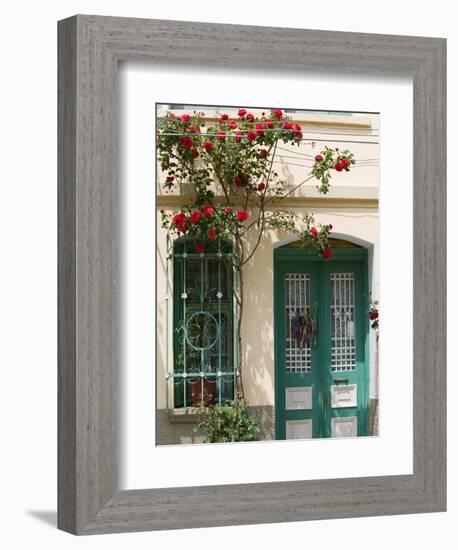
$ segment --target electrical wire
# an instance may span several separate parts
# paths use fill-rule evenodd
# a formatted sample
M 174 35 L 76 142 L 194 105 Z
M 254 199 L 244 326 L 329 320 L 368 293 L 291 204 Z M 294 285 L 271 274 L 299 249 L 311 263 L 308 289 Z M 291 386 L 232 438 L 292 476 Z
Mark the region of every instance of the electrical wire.
M 380 143 L 377 141 L 347 140 L 327 139 L 318 138 L 311 140 L 309 138 L 296 138 L 297 141 L 301 141 L 306 142 L 311 144 L 316 142 L 339 143 L 363 144 L 372 145 L 377 145 Z M 205 137 L 209 136 L 216 137 L 221 134 L 213 133 L 207 133 L 203 134 L 199 133 L 175 133 L 177 132 L 169 133 L 164 132 L 159 135 L 162 136 L 194 136 Z M 229 145 L 240 145 L 240 143 L 232 143 Z M 282 131 L 280 130 L 269 130 L 272 131 Z

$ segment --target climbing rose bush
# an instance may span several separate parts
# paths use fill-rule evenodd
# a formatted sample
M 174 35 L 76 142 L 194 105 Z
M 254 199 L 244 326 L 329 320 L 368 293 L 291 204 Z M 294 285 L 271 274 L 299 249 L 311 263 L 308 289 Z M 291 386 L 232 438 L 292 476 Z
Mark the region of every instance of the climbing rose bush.
M 344 171 L 349 172 L 351 167 L 355 162 L 354 155 L 348 150 L 339 151 L 339 148 L 332 149 L 332 148 L 325 147 L 320 153 L 315 156 L 314 161 L 315 161 L 311 173 L 321 183 L 318 187 L 320 193 L 324 194 L 328 193 L 333 170 L 340 172 Z
M 174 237 L 186 235 L 193 238 L 195 254 L 203 254 L 207 246 L 221 238 L 229 239 L 233 245 L 233 267 L 238 275 L 238 287 L 233 292 L 238 308 L 237 371 L 241 374 L 243 360 L 241 331 L 243 312 L 243 267 L 253 257 L 267 229 L 277 229 L 295 234 L 305 248 L 313 250 L 324 259 L 332 258 L 333 252 L 329 244 L 330 224 L 316 224 L 313 216 L 307 213 L 301 216 L 294 211 L 289 211 L 282 206 L 282 201 L 310 180 L 316 180 L 319 193 L 328 193 L 333 172 L 348 173 L 355 162 L 352 152 L 326 147 L 314 157 L 310 172 L 304 168 L 304 178 L 292 188 L 273 168 L 279 144 L 300 148 L 304 143 L 302 127 L 281 109 L 274 109 L 257 115 L 240 106 L 236 116 L 230 117 L 228 113 L 220 113 L 215 121 L 209 124 L 203 112 L 184 113 L 180 116 L 170 113 L 159 121 L 157 132 L 157 153 L 161 169 L 165 175 L 162 184 L 166 193 L 183 194 L 184 189 L 193 190 L 189 202 L 173 212 L 160 211 L 162 226 Z M 243 387 L 240 374 L 236 378 L 236 399 L 243 398 Z M 248 240 L 248 232 L 255 237 Z
M 162 209 L 161 213 L 162 219 L 162 224 L 170 233 L 178 236 L 186 234 L 192 237 L 196 237 L 207 238 L 214 241 L 216 238 L 229 237 L 235 232 L 237 228 L 242 229 L 244 222 L 249 218 L 250 213 L 242 209 L 235 209 L 225 206 L 214 206 L 204 205 L 200 207 L 185 206 L 181 209 L 176 211 L 172 214 L 167 214 Z
M 295 213 L 282 210 L 267 211 L 266 207 L 290 194 L 286 183 L 273 169 L 273 162 L 279 143 L 300 147 L 303 139 L 302 128 L 280 109 L 274 109 L 257 117 L 244 108 L 239 108 L 237 118 L 230 118 L 227 113 L 221 113 L 213 124 L 208 125 L 203 112 L 186 113 L 180 116 L 169 113 L 162 121 L 158 131 L 157 148 L 160 165 L 166 176 L 163 185 L 166 191 L 175 192 L 190 184 L 195 194 L 192 204 L 186 205 L 172 213 L 162 212 L 162 224 L 172 235 L 188 235 L 199 240 L 199 250 L 204 251 L 206 242 L 220 238 L 241 239 L 249 229 L 255 227 L 264 230 L 270 227 L 295 232 L 304 246 L 315 250 L 324 258 L 330 258 L 333 253 L 328 243 L 329 225 L 315 225 L 312 216 L 298 217 Z M 328 193 L 332 171 L 347 172 L 355 161 L 352 153 L 347 150 L 331 149 L 327 147 L 314 157 L 313 167 L 306 180 L 314 178 L 319 181 L 318 190 L 322 194 Z M 219 189 L 219 193 L 225 197 L 225 202 L 215 203 L 215 181 Z
M 379 326 L 379 316 L 378 301 L 373 301 L 371 300 L 369 304 L 369 313 L 368 313 L 371 324 L 371 328 L 378 332 Z

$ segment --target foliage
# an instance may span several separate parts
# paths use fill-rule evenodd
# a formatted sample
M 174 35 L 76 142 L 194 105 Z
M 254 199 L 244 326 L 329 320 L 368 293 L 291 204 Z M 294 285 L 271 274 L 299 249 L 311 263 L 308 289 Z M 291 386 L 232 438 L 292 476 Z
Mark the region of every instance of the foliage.
M 333 149 L 326 146 L 324 150 L 319 154 L 315 156 L 315 162 L 311 174 L 322 183 L 318 187 L 319 193 L 328 194 L 331 176 L 331 170 L 335 169 L 338 173 L 344 171 L 349 172 L 351 165 L 355 164 L 354 155 L 348 150 L 341 151 L 337 148 Z
M 256 421 L 250 414 L 247 405 L 239 400 L 236 401 L 227 401 L 224 406 L 211 406 L 203 410 L 199 410 L 200 414 L 198 422 L 192 431 L 196 432 L 202 429 L 207 433 L 204 442 L 209 443 L 256 441 L 260 429 Z
M 328 243 L 328 237 L 333 226 L 330 224 L 324 225 L 319 223 L 318 229 L 314 225 L 314 220 L 311 215 L 307 215 L 303 218 L 306 224 L 306 229 L 300 233 L 300 238 L 301 242 L 305 248 L 314 248 L 318 250 L 323 258 L 328 259 L 332 257 L 333 253 L 331 248 Z
M 160 166 L 167 175 L 163 185 L 166 191 L 182 191 L 185 185 L 191 185 L 194 192 L 192 203 L 184 206 L 172 213 L 162 212 L 162 225 L 171 233 L 177 235 L 188 235 L 196 239 L 196 253 L 204 252 L 207 242 L 221 237 L 239 239 L 248 231 L 254 229 L 261 233 L 268 228 L 284 229 L 296 233 L 305 247 L 314 249 L 325 258 L 330 258 L 328 243 L 329 226 L 314 226 L 313 217 L 307 214 L 304 219 L 295 213 L 278 208 L 282 200 L 310 179 L 315 178 L 320 182 L 318 189 L 321 194 L 328 193 L 331 170 L 348 172 L 355 161 L 350 151 L 326 148 L 316 157 L 310 174 L 291 191 L 273 169 L 273 163 L 279 142 L 300 147 L 303 139 L 302 127 L 277 108 L 258 117 L 240 108 L 237 120 L 232 119 L 226 114 L 221 114 L 215 124 L 206 127 L 204 112 L 185 113 L 179 117 L 170 112 L 162 121 L 158 132 L 157 147 Z M 223 203 L 215 203 L 216 190 L 225 198 Z M 275 203 L 276 208 L 267 211 L 266 207 Z M 246 263 L 246 259 L 242 258 L 240 264 Z

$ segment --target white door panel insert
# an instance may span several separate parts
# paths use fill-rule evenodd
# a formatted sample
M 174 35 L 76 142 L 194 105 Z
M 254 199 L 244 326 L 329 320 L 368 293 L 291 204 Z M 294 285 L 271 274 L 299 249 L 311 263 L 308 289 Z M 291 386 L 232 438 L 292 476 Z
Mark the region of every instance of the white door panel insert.
M 354 417 L 347 417 L 331 418 L 331 437 L 357 437 L 357 417 L 353 416 Z
M 307 419 L 305 420 L 290 420 L 286 421 L 286 439 L 308 439 L 312 438 L 312 419 Z
M 312 409 L 312 387 L 295 387 L 291 388 L 286 388 L 285 393 L 285 406 L 286 410 L 308 410 Z

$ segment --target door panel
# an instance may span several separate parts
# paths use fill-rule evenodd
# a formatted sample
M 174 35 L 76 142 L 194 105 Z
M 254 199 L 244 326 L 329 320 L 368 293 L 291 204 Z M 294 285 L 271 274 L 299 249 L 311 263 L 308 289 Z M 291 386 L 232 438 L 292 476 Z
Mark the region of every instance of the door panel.
M 310 313 L 314 305 L 318 305 L 319 291 L 319 280 L 315 266 L 308 266 L 307 269 L 300 268 L 294 263 L 283 263 L 276 279 L 276 295 L 278 299 L 276 330 L 276 338 L 281 343 L 277 348 L 277 367 L 276 371 L 277 385 L 277 410 L 281 410 L 282 420 L 277 423 L 277 439 L 312 437 L 319 437 L 321 420 L 319 416 L 319 402 L 320 396 L 319 379 L 313 365 L 318 363 L 318 347 L 301 340 L 295 320 L 297 313 Z
M 364 331 L 366 317 L 365 308 L 366 298 L 363 287 L 363 269 L 361 263 L 353 262 L 336 262 L 322 266 L 322 314 L 320 320 L 321 329 L 322 365 L 323 419 L 323 437 L 349 437 L 353 435 L 367 435 L 367 410 L 365 385 L 366 365 Z
M 277 439 L 305 438 L 310 437 L 349 437 L 367 435 L 367 363 L 366 342 L 367 322 L 365 282 L 365 265 L 361 262 L 340 262 L 276 262 L 275 279 L 275 314 Z M 311 342 L 301 336 L 304 330 L 304 319 L 298 320 L 302 316 L 313 316 L 319 331 Z

